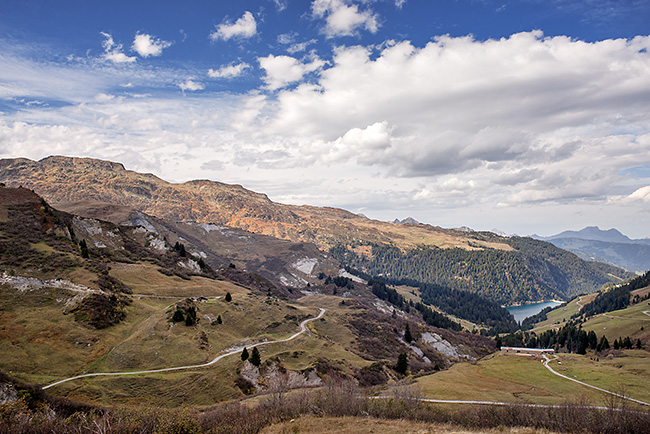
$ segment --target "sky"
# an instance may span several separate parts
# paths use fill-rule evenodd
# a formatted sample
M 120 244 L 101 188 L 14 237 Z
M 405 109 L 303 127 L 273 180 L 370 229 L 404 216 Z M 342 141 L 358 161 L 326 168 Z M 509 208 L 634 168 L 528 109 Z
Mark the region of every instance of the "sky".
M 650 237 L 650 0 L 339 0 L 177 1 L 1 0 L 0 5 L 0 158 L 24 157 L 36 160 L 52 155 L 100 158 L 123 163 L 127 169 L 151 173 L 171 182 L 206 179 L 244 186 L 280 203 L 340 207 L 381 221 L 411 216 L 421 222 L 446 227 L 468 226 L 476 230 L 498 229 L 510 234 L 545 235 L 592 226 L 618 229 L 632 238 Z

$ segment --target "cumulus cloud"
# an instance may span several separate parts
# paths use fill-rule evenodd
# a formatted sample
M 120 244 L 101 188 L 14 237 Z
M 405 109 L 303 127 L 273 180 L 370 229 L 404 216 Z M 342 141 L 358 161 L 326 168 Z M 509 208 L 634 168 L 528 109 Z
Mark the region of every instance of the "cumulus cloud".
M 112 35 L 104 32 L 99 32 L 105 39 L 102 43 L 104 50 L 103 58 L 111 62 L 119 64 L 120 63 L 132 63 L 136 61 L 136 56 L 128 56 L 123 52 L 123 48 L 122 44 L 116 44 L 113 39 Z
M 210 34 L 210 38 L 215 41 L 220 39 L 224 40 L 228 40 L 232 38 L 249 38 L 253 36 L 257 33 L 257 26 L 256 21 L 252 13 L 248 11 L 246 11 L 243 16 L 238 19 L 233 23 L 225 22 L 217 26 L 215 31 Z
M 225 65 L 215 70 L 210 68 L 207 75 L 212 78 L 224 78 L 228 79 L 237 77 L 243 74 L 251 66 L 243 61 L 242 63 L 236 64 Z
M 317 83 L 281 91 L 277 97 L 278 110 L 266 127 L 277 134 L 309 138 L 310 142 L 331 143 L 335 150 L 337 141 L 349 131 L 384 122 L 391 126 L 391 146 L 364 161 L 368 164 L 382 164 L 392 173 L 404 176 L 432 176 L 480 169 L 493 174 L 505 169 L 514 173 L 527 166 L 538 174 L 563 161 L 570 161 L 567 170 L 575 174 L 580 162 L 599 149 L 608 154 L 607 161 L 593 161 L 597 167 L 610 166 L 609 174 L 629 163 L 631 157 L 650 152 L 650 144 L 639 141 L 635 135 L 619 135 L 622 130 L 645 130 L 645 120 L 650 114 L 649 37 L 587 43 L 563 37 L 546 38 L 539 32 L 528 32 L 497 40 L 477 41 L 470 37 L 440 37 L 420 49 L 407 41 L 389 45 L 376 55 L 366 47 L 340 47 L 335 55 L 332 66 L 321 71 Z M 345 141 L 349 152 L 364 151 L 362 144 Z M 586 175 L 579 175 L 574 181 L 586 182 Z M 285 59 L 286 66 L 295 67 L 296 62 Z M 337 152 L 327 152 L 330 160 Z M 272 73 L 268 85 L 275 83 Z
M 369 9 L 360 11 L 358 6 L 348 1 L 340 0 L 314 0 L 312 4 L 312 15 L 316 18 L 325 19 L 324 33 L 330 38 L 340 36 L 346 36 L 355 35 L 359 29 L 364 29 L 372 33 L 377 32 L 379 25 L 377 16 Z
M 304 63 L 294 57 L 282 55 L 278 56 L 271 55 L 258 59 L 260 66 L 265 72 L 264 80 L 268 89 L 275 90 L 299 81 L 307 74 L 318 70 L 324 66 L 325 62 L 319 58 L 312 59 L 309 63 Z
M 636 190 L 625 199 L 625 202 L 630 202 L 639 201 L 647 203 L 650 203 L 650 186 L 646 186 L 640 188 Z
M 154 38 L 148 34 L 142 34 L 138 33 L 135 37 L 134 41 L 132 45 L 132 49 L 137 52 L 140 56 L 145 58 L 151 56 L 157 57 L 162 54 L 163 49 L 167 48 L 173 44 L 170 42 Z
M 198 82 L 193 79 L 187 79 L 187 80 L 183 82 L 178 85 L 183 92 L 186 91 L 197 91 L 202 90 L 206 87 L 204 85 Z

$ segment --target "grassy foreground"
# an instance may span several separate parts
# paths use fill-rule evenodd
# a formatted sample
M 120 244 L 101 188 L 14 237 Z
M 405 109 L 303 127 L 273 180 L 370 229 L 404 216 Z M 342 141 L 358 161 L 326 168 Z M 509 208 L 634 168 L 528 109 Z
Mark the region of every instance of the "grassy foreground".
M 518 434 L 531 434 L 540 433 L 551 434 L 549 431 L 526 427 L 511 427 L 507 428 L 501 427 L 493 429 L 470 429 L 448 424 L 434 423 L 426 423 L 407 420 L 391 420 L 354 417 L 325 417 L 306 416 L 293 420 L 273 425 L 262 430 L 260 434 L 287 434 L 291 433 L 310 434 L 368 434 L 372 433 L 391 434 L 486 434 L 491 433 Z
M 497 432 L 524 433 L 551 432 L 585 434 L 646 434 L 650 421 L 650 413 L 630 410 L 613 400 L 607 409 L 588 408 L 581 404 L 570 403 L 557 407 L 495 406 L 437 406 L 417 401 L 417 394 L 407 386 L 399 385 L 392 388 L 385 399 L 371 399 L 364 396 L 364 392 L 351 383 L 331 381 L 320 390 L 290 394 L 276 392 L 253 404 L 247 405 L 237 402 L 217 405 L 201 411 L 188 408 L 171 409 L 134 406 L 110 409 L 78 405 L 45 395 L 40 390 L 24 390 L 18 401 L 0 406 L 0 434 L 70 433 L 89 434 L 93 433 L 116 434 L 154 433 L 161 434 L 255 434 L 335 432 L 373 432 L 378 434 L 428 432 L 484 433 Z

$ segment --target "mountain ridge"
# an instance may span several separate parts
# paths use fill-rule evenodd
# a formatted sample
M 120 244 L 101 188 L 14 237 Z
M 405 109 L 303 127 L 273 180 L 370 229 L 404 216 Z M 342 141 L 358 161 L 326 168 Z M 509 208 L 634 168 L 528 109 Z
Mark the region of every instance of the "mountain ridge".
M 650 269 L 650 239 L 631 239 L 614 228 L 603 230 L 596 226 L 589 226 L 577 231 L 566 231 L 546 237 L 533 234 L 532 238 L 549 242 L 560 248 L 573 252 L 585 260 L 595 260 L 618 266 L 634 272 L 643 272 Z
M 449 276 L 446 283 L 475 292 L 481 291 L 485 276 L 494 274 L 497 258 L 506 257 L 502 254 L 526 248 L 518 254 L 518 267 L 531 280 L 534 291 L 522 291 L 514 282 L 507 283 L 512 291 L 495 297 L 505 304 L 514 301 L 536 301 L 536 296 L 547 293 L 565 297 L 575 292 L 595 292 L 604 282 L 626 277 L 624 272 L 592 265 L 562 251 L 553 252 L 549 243 L 517 243 L 516 238 L 505 238 L 490 232 L 465 232 L 423 224 L 397 224 L 364 218 L 345 210 L 329 207 L 299 206 L 274 203 L 266 195 L 250 191 L 239 185 L 229 185 L 214 181 L 198 180 L 175 184 L 163 180 L 154 175 L 126 170 L 122 164 L 87 158 L 55 156 L 36 161 L 25 159 L 0 160 L 0 181 L 10 186 L 22 185 L 35 191 L 55 206 L 65 207 L 66 203 L 83 201 L 112 203 L 114 212 L 126 212 L 119 206 L 128 206 L 140 212 L 178 224 L 214 224 L 297 243 L 311 243 L 326 252 L 341 248 L 362 256 L 373 255 L 373 245 L 395 248 L 404 253 L 428 248 L 442 271 L 454 269 L 457 258 L 467 256 L 456 252 L 473 252 L 471 264 Z M 557 265 L 553 263 L 553 257 L 566 257 L 573 264 L 560 273 L 556 273 Z M 418 275 L 425 276 L 423 282 L 440 283 L 437 276 L 419 267 Z M 418 256 L 398 254 L 399 260 L 412 261 Z M 508 269 L 503 269 L 506 280 L 511 281 Z M 337 259 L 348 257 L 342 253 Z M 574 289 L 572 282 L 580 285 Z

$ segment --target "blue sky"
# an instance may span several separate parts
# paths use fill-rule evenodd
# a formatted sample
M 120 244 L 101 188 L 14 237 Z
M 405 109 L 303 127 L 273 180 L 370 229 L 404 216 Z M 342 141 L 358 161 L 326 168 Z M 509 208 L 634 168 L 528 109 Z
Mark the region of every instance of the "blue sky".
M 200 177 L 242 185 L 284 203 L 338 206 L 382 220 L 412 216 L 421 221 L 446 227 L 464 225 L 483 230 L 498 228 L 510 233 L 546 235 L 589 225 L 615 227 L 637 239 L 650 234 L 650 1 L 482 0 L 317 0 L 102 2 L 4 0 L 0 5 L 0 156 L 38 159 L 55 154 L 119 160 L 129 169 L 151 172 L 175 183 Z

